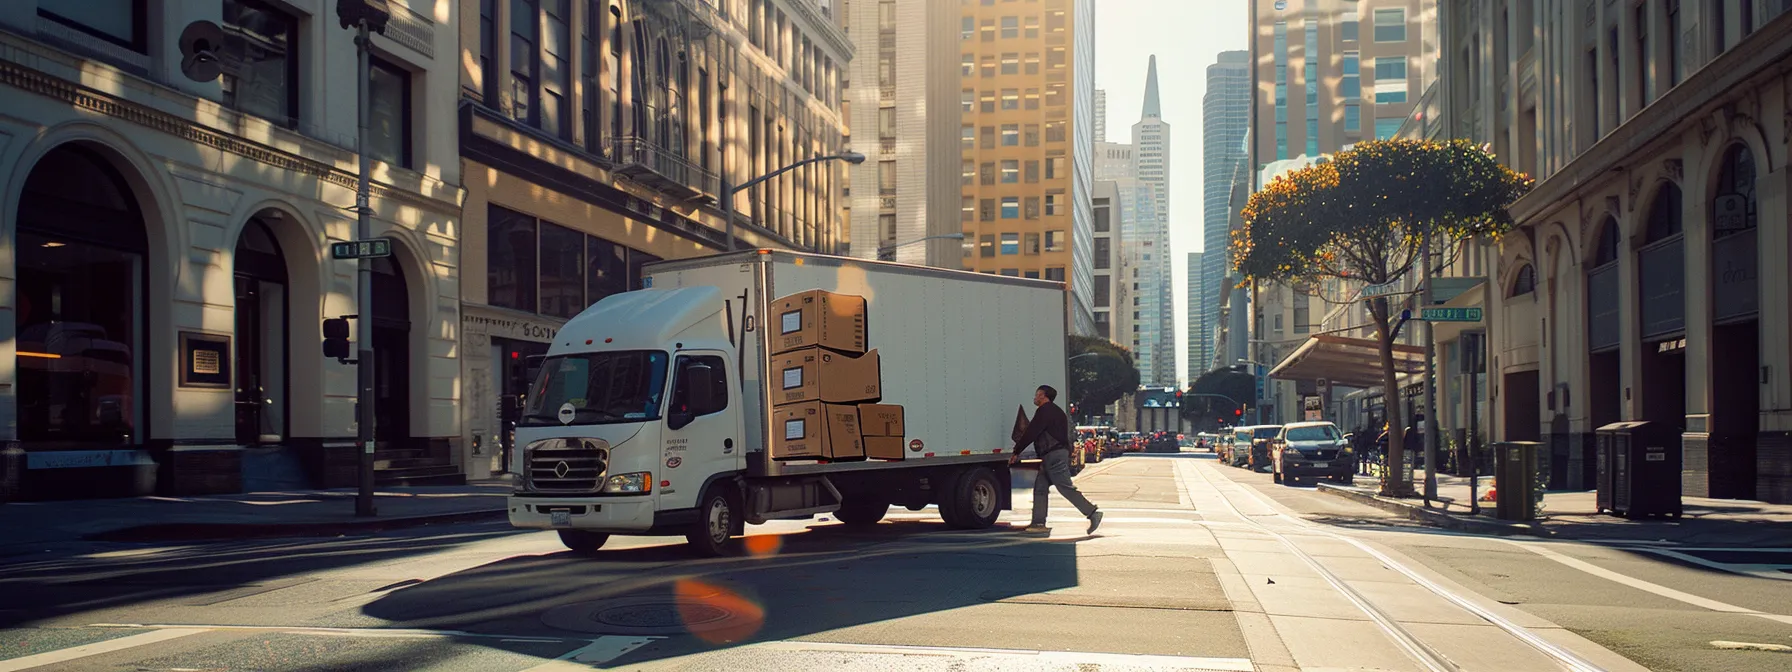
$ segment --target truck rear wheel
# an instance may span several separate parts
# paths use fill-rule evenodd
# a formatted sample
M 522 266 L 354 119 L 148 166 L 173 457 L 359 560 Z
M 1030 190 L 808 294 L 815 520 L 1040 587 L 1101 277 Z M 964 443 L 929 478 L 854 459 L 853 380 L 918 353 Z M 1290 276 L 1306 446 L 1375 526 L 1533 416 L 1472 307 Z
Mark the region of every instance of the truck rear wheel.
M 871 497 L 847 497 L 842 503 L 841 507 L 834 513 L 834 517 L 841 522 L 848 525 L 861 526 L 873 525 L 883 519 L 890 506 L 887 502 Z
M 718 557 L 731 554 L 734 547 L 734 537 L 741 524 L 743 512 L 736 498 L 731 495 L 725 487 L 712 487 L 702 496 L 698 509 L 698 518 L 693 527 L 686 535 L 687 542 L 698 554 L 709 557 Z
M 951 492 L 947 494 L 951 507 L 946 507 L 947 502 L 942 501 L 942 512 L 950 526 L 962 529 L 985 529 L 991 527 L 1000 516 L 1000 484 L 988 468 L 979 467 L 962 472 Z
M 569 550 L 582 555 L 589 555 L 594 553 L 606 543 L 610 535 L 606 534 L 579 530 L 558 530 L 559 537 L 562 542 Z

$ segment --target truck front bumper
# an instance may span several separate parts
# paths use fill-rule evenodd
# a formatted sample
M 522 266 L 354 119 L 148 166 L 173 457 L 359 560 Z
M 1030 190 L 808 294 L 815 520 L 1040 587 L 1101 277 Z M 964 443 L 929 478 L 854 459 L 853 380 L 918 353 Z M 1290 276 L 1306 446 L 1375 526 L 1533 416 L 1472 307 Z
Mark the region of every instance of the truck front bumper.
M 625 497 L 559 497 L 518 495 L 508 498 L 509 520 L 513 527 L 533 529 L 574 529 L 607 532 L 644 532 L 654 527 L 656 508 L 653 496 Z

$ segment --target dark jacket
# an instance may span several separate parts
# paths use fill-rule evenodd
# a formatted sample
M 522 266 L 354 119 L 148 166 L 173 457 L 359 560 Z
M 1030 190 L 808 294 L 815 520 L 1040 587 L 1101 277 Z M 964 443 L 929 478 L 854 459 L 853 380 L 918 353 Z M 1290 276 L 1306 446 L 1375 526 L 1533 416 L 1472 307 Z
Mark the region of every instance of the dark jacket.
M 1039 444 L 1035 452 L 1041 455 L 1052 450 L 1069 450 L 1068 420 L 1064 411 L 1054 403 L 1049 402 L 1037 408 L 1024 434 L 1016 441 L 1012 454 L 1018 454 L 1030 445 Z M 1052 440 L 1041 443 L 1038 440 L 1044 435 Z

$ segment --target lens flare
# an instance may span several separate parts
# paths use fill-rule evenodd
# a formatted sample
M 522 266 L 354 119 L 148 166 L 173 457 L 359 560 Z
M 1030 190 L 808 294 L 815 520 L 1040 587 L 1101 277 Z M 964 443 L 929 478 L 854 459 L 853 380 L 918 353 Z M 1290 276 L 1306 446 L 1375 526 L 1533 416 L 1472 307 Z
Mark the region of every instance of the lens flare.
M 754 601 L 722 587 L 692 579 L 680 579 L 673 585 L 681 616 L 687 630 L 694 636 L 710 644 L 721 645 L 746 641 L 762 627 L 764 622 L 764 609 Z
M 782 535 L 770 534 L 746 536 L 743 540 L 743 545 L 747 553 L 752 557 L 769 557 L 777 555 L 780 551 L 782 546 Z

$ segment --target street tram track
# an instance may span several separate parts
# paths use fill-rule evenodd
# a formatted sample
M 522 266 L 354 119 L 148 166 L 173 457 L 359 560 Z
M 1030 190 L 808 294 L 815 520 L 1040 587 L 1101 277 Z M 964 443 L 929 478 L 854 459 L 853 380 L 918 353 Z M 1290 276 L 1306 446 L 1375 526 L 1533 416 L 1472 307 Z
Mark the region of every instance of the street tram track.
M 1247 514 L 1238 508 L 1216 480 L 1197 465 L 1190 465 L 1225 504 L 1247 526 L 1274 538 L 1305 563 L 1352 604 L 1362 611 L 1407 655 L 1429 672 L 1458 672 L 1461 667 L 1405 628 L 1400 623 L 1298 546 L 1285 534 L 1266 525 L 1259 519 L 1281 517 L 1306 532 L 1348 543 L 1432 593 L 1505 632 L 1553 660 L 1568 672 L 1605 672 L 1603 668 L 1458 594 L 1428 579 L 1419 573 L 1359 540 L 1328 530 L 1321 526 L 1277 511 L 1267 498 L 1246 485 L 1226 479 L 1221 479 L 1273 513 L 1262 515 Z

